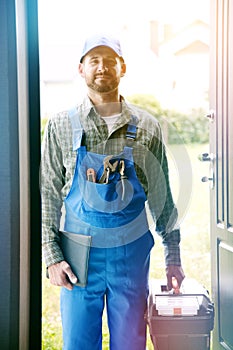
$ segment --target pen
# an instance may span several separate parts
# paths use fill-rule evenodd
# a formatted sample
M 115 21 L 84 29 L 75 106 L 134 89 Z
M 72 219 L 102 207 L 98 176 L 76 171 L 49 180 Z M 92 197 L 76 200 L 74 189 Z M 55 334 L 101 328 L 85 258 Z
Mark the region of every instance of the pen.
M 88 168 L 86 173 L 87 175 L 87 180 L 91 182 L 96 182 L 96 178 L 95 171 L 93 168 Z

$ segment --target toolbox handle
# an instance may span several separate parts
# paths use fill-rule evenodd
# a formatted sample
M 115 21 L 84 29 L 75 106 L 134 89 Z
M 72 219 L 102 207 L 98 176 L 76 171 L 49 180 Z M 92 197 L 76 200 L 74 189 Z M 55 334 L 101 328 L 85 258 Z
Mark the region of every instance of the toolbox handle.
M 214 303 L 212 302 L 211 301 L 207 295 L 203 293 L 199 293 L 193 294 L 195 293 L 179 294 L 165 294 L 161 293 L 159 294 L 155 294 L 155 298 L 157 296 L 161 297 L 159 296 L 165 297 L 170 296 L 175 298 L 183 296 L 201 297 L 204 297 L 204 300 L 205 298 L 208 304 L 208 308 L 207 306 L 206 310 L 208 313 L 212 313 L 214 318 L 215 309 L 214 311 Z
M 169 296 L 173 297 L 188 296 L 202 296 L 209 300 L 209 298 L 206 294 L 202 293 L 189 293 L 181 294 L 183 293 L 177 294 L 171 294 L 167 293 L 169 294 L 161 293 L 156 293 L 155 296 L 162 296 L 166 297 Z

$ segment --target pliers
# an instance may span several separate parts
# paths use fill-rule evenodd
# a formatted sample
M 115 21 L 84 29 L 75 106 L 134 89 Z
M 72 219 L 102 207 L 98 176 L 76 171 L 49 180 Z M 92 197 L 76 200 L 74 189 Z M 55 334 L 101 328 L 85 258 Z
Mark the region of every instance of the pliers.
M 106 184 L 108 184 L 109 180 L 109 177 L 110 173 L 115 172 L 117 168 L 118 162 L 118 160 L 117 160 L 111 164 L 110 161 L 113 157 L 113 155 L 110 155 L 105 157 L 103 162 L 104 168 L 103 173 L 100 178 L 99 181 L 99 183 Z

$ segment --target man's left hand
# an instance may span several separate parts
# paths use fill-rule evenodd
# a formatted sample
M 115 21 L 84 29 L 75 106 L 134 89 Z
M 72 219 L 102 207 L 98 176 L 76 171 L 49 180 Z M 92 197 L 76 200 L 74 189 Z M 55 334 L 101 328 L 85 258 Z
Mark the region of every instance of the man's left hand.
M 169 264 L 166 268 L 167 283 L 167 287 L 169 291 L 170 290 L 175 287 L 173 284 L 173 283 L 172 279 L 175 278 L 178 284 L 177 288 L 179 289 L 179 286 L 180 288 L 182 282 L 185 277 L 185 275 L 182 266 L 170 265 Z

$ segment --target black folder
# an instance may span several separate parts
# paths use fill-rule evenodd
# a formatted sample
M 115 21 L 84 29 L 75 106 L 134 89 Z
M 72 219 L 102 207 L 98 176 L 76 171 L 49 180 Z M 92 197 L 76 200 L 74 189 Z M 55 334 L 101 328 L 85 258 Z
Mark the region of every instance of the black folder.
M 87 283 L 88 267 L 89 255 L 91 243 L 91 236 L 73 233 L 62 231 L 60 231 L 60 244 L 64 257 L 65 261 L 70 265 L 72 270 L 78 279 L 77 286 L 85 287 Z

